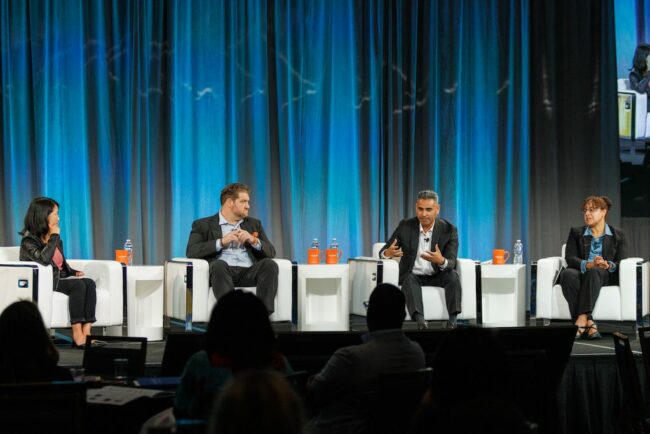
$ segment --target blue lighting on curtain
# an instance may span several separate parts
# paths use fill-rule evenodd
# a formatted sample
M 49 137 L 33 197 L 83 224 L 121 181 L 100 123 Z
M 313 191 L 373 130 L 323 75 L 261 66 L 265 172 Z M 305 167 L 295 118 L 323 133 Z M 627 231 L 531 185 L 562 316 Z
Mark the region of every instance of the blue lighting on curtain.
M 527 241 L 528 195 L 528 9 L 526 1 L 365 1 L 282 0 L 130 2 L 109 1 L 23 2 L 0 0 L 0 77 L 2 129 L 0 133 L 3 242 L 16 245 L 24 213 L 32 196 L 46 194 L 60 201 L 67 252 L 70 257 L 110 258 L 128 235 L 136 244 L 136 262 L 159 264 L 170 257 L 183 256 L 192 220 L 218 212 L 220 189 L 229 182 L 242 181 L 253 189 L 251 215 L 260 218 L 281 256 L 304 262 L 311 238 L 318 238 L 323 246 L 336 236 L 346 257 L 369 253 L 372 243 L 384 240 L 402 218 L 413 216 L 416 190 L 433 187 L 441 195 L 442 215 L 460 227 L 461 256 L 486 260 L 495 246 L 509 248 L 517 237 Z

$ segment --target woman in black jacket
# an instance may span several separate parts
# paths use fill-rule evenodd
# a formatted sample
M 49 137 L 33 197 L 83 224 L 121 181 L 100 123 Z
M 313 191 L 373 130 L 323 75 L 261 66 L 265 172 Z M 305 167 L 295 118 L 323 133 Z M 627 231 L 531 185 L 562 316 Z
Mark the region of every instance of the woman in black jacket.
M 23 237 L 20 248 L 20 260 L 37 262 L 44 265 L 51 265 L 53 269 L 54 283 L 54 290 L 69 295 L 69 310 L 73 338 L 72 347 L 77 348 L 82 348 L 91 330 L 91 324 L 95 322 L 96 292 L 95 282 L 91 279 L 83 277 L 85 273 L 73 269 L 69 266 L 64 256 L 59 224 L 59 204 L 52 199 L 44 197 L 37 197 L 31 202 L 24 221 L 24 229 L 20 232 Z
M 571 228 L 566 244 L 565 257 L 568 268 L 564 269 L 559 277 L 563 293 L 568 303 L 572 317 L 578 327 L 576 338 L 597 339 L 602 337 L 591 315 L 600 292 L 601 287 L 613 284 L 617 284 L 620 261 L 627 257 L 627 243 L 623 231 L 610 225 L 606 224 L 606 217 L 612 205 L 611 200 L 605 196 L 589 196 L 583 202 L 582 208 L 585 225 Z
M 630 88 L 635 91 L 650 96 L 650 71 L 648 66 L 650 63 L 650 44 L 639 44 L 635 50 L 632 69 L 630 71 L 629 76 Z M 647 104 L 647 109 L 650 113 L 650 104 Z

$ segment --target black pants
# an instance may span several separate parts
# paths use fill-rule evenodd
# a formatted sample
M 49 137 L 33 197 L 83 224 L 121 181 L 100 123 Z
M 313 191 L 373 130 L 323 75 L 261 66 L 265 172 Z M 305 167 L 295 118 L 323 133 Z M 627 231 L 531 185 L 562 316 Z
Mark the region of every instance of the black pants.
M 432 275 L 416 275 L 412 273 L 406 273 L 401 284 L 406 300 L 406 306 L 412 319 L 415 313 L 423 314 L 423 309 L 422 286 L 434 286 L 443 287 L 445 291 L 445 301 L 449 315 L 456 315 L 461 312 L 461 303 L 462 295 L 460 281 L 458 274 L 455 270 L 444 270 Z
M 274 302 L 277 291 L 278 283 L 278 267 L 276 262 L 269 258 L 265 258 L 252 265 L 251 267 L 243 267 L 229 266 L 225 261 L 219 260 L 215 260 L 210 263 L 210 284 L 217 300 L 222 296 L 236 287 L 246 287 L 255 286 L 257 289 L 257 295 L 263 302 L 268 310 L 269 314 L 274 312 Z
M 580 270 L 568 268 L 562 271 L 560 278 L 560 282 L 564 296 L 568 303 L 573 321 L 575 321 L 580 314 L 590 314 L 593 310 L 602 286 L 608 285 L 610 281 L 610 275 L 609 271 L 598 268 L 593 268 L 582 274 Z
M 69 311 L 71 324 L 80 323 L 91 323 L 96 321 L 95 315 L 96 303 L 96 284 L 92 279 L 86 278 L 65 278 L 59 280 L 56 290 L 69 296 Z

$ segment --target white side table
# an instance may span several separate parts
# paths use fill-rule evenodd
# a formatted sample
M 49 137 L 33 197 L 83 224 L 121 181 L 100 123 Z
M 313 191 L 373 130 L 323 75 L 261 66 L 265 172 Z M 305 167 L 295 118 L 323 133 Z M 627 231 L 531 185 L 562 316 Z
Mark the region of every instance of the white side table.
M 526 268 L 525 264 L 510 264 L 496 265 L 486 264 L 481 266 L 482 306 L 482 314 L 483 324 L 523 326 L 525 322 L 525 294 Z
M 335 264 L 331 265 L 323 264 L 314 265 L 298 264 L 298 329 L 302 331 L 349 331 L 349 305 L 350 301 L 349 286 L 349 269 L 347 264 Z
M 164 266 L 128 266 L 126 271 L 127 281 L 127 336 L 145 337 L 149 340 L 163 340 L 163 304 L 164 292 L 163 288 L 164 278 Z

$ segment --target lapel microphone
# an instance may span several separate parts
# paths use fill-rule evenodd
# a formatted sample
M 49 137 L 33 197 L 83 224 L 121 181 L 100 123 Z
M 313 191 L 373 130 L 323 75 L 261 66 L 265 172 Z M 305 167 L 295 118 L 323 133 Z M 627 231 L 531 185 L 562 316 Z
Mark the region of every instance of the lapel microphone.
M 424 238 L 424 240 L 427 244 L 430 240 L 430 238 L 426 237 L 428 238 Z

